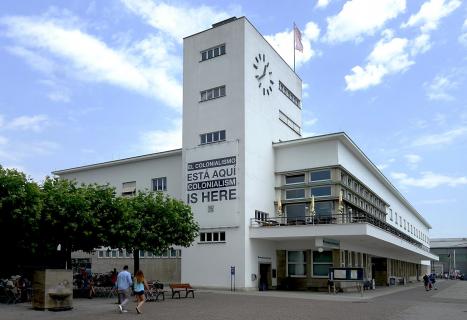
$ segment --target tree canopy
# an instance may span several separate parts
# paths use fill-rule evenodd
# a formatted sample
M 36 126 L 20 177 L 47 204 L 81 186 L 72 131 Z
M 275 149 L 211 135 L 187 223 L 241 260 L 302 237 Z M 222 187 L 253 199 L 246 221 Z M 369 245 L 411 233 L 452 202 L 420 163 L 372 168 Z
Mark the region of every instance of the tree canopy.
M 71 251 L 81 250 L 89 252 L 98 247 L 105 246 L 137 252 L 143 250 L 158 253 L 175 245 L 187 247 L 194 241 L 199 229 L 189 206 L 181 201 L 160 193 L 140 192 L 133 197 L 116 197 L 115 189 L 109 186 L 89 185 L 79 185 L 73 181 L 49 177 L 40 185 L 28 178 L 22 173 L 15 170 L 4 169 L 0 165 L 0 225 L 5 232 L 0 232 L 0 247 L 3 252 L 7 252 L 11 262 L 10 269 L 21 264 L 52 267 L 58 267 L 57 261 L 71 263 Z M 58 253 L 57 247 L 62 248 Z

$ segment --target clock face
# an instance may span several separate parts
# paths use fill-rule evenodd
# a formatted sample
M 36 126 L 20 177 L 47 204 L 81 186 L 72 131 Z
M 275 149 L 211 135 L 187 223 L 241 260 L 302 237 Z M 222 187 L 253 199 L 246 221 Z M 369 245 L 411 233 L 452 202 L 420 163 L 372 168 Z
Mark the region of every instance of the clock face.
M 255 77 L 258 82 L 258 87 L 262 92 L 264 96 L 272 94 L 272 90 L 274 83 L 272 79 L 272 72 L 269 64 L 266 60 L 265 54 L 259 53 L 254 59 L 253 63 L 253 67 L 255 70 Z

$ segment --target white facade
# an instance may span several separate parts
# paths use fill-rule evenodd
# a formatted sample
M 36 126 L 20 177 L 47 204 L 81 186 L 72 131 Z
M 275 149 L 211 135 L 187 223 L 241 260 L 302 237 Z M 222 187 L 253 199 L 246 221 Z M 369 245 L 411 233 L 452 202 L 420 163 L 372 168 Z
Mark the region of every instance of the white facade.
M 136 189 L 151 189 L 152 178 L 166 177 L 168 194 L 189 203 L 200 226 L 200 238 L 189 248 L 183 250 L 181 280 L 196 286 L 226 288 L 231 286 L 231 267 L 235 267 L 236 288 L 251 289 L 259 288 L 259 274 L 267 278 L 267 286 L 280 286 L 280 281 L 292 271 L 284 259 L 291 251 L 302 250 L 308 256 L 306 264 L 318 268 L 312 260 L 314 250 L 330 249 L 336 254 L 353 256 L 356 265 L 372 256 L 404 261 L 419 265 L 421 260 L 437 259 L 423 248 L 429 246 L 428 233 L 430 226 L 344 133 L 300 139 L 302 82 L 246 18 L 230 20 L 184 39 L 183 110 L 183 149 L 54 172 L 61 177 L 85 183 L 110 183 L 121 193 L 123 182 L 136 182 Z M 287 176 L 295 174 L 311 177 L 311 172 L 318 168 L 330 169 L 335 176 L 340 172 L 350 175 L 378 200 L 379 209 L 369 206 L 379 214 L 379 223 L 350 223 L 346 220 L 332 220 L 339 223 L 323 225 L 282 225 L 287 214 L 275 218 L 277 210 L 295 204 L 302 205 L 310 201 L 313 184 L 307 180 L 297 186 L 303 190 L 303 198 L 291 200 L 286 196 L 291 187 L 283 183 Z M 339 199 L 339 192 L 347 187 L 334 176 L 329 182 L 329 190 L 334 190 L 326 198 L 329 203 L 345 204 L 345 208 L 353 207 L 352 200 Z M 258 217 L 258 212 L 266 214 L 275 227 L 266 227 Z M 337 246 L 325 247 L 326 237 L 338 242 Z M 382 208 L 393 211 L 393 218 L 381 214 Z M 396 224 L 394 217 L 395 212 L 405 225 Z M 304 277 L 308 279 L 314 278 L 312 269 Z

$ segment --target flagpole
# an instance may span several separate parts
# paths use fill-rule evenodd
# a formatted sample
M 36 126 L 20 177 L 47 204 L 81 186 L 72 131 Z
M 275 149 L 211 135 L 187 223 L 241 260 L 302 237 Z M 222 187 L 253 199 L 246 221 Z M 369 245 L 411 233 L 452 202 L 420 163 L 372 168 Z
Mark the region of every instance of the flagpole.
M 293 43 L 294 61 L 294 65 L 293 69 L 295 73 L 295 22 L 293 25 L 293 33 L 292 33 L 294 41 Z

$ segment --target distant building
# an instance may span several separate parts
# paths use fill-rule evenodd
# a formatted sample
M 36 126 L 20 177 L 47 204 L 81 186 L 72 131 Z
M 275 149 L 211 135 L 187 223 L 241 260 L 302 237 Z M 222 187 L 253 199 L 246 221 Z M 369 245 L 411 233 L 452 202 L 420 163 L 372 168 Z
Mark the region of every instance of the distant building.
M 467 274 L 467 238 L 438 238 L 434 239 L 430 239 L 430 252 L 440 257 L 438 261 L 432 261 L 432 270 L 437 273 L 447 273 L 452 275 L 456 272 L 460 272 L 462 274 Z
M 181 267 L 181 280 L 200 287 L 229 288 L 234 274 L 237 288 L 247 290 L 262 288 L 318 288 L 326 286 L 329 267 L 361 267 L 366 279 L 374 279 L 378 285 L 419 279 L 426 261 L 438 259 L 429 250 L 429 224 L 345 133 L 340 133 L 302 138 L 302 81 L 245 17 L 229 19 L 184 39 L 183 80 L 183 140 L 182 149 L 56 171 L 58 176 L 84 183 L 111 184 L 123 196 L 130 196 L 139 189 L 165 193 L 188 202 L 200 226 L 199 237 L 190 248 L 182 248 Z

